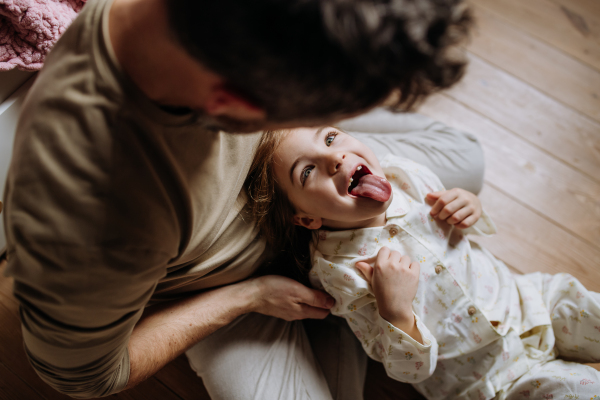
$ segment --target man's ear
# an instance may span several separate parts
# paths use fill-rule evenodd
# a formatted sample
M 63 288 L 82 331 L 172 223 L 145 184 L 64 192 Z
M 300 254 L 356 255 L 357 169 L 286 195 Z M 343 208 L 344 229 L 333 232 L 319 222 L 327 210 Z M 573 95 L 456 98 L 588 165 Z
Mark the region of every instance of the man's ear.
M 296 214 L 293 218 L 294 224 L 304 227 L 311 230 L 315 230 L 321 228 L 322 224 L 322 219 L 319 217 L 312 217 L 300 214 Z
M 264 110 L 245 99 L 231 90 L 221 85 L 216 85 L 210 92 L 204 107 L 206 112 L 210 115 L 215 116 L 226 116 L 242 120 L 259 120 L 267 118 Z

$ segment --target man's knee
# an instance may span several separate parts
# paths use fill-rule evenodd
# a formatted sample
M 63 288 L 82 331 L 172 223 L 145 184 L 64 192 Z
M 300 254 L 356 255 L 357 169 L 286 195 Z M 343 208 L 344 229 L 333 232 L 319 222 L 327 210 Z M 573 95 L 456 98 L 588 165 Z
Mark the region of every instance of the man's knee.
M 230 325 L 217 331 L 190 349 L 186 354 L 192 368 L 203 380 L 208 392 L 213 400 L 224 399 L 308 399 L 313 398 L 326 399 L 330 398 L 328 386 L 314 357 L 302 325 L 299 321 L 291 322 L 259 314 L 247 314 Z
M 476 194 L 480 192 L 483 185 L 485 164 L 483 150 L 477 138 L 470 133 L 458 130 L 419 114 L 395 114 L 379 109 L 366 115 L 340 124 L 344 129 L 371 148 L 377 157 L 381 159 L 388 154 L 408 158 L 429 168 L 438 176 L 446 188 L 460 187 Z

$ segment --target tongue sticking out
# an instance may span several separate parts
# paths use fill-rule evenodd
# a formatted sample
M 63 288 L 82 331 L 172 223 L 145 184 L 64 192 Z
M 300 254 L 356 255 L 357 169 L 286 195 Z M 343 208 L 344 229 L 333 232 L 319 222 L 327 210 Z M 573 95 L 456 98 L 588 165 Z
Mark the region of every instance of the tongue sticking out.
M 357 186 L 350 191 L 352 195 L 360 197 L 367 197 L 380 202 L 385 202 L 390 198 L 392 190 L 389 182 L 384 178 L 369 174 L 370 175 L 365 175 L 359 178 L 359 182 Z

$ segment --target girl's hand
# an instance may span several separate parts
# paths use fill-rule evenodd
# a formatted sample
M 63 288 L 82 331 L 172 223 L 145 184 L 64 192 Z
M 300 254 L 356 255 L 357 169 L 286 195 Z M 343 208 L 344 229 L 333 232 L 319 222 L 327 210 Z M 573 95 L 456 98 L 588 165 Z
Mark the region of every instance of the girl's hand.
M 430 214 L 435 218 L 439 220 L 445 221 L 449 224 L 461 229 L 465 229 L 475 224 L 480 218 L 482 211 L 481 203 L 477 196 L 463 189 L 457 188 L 435 192 L 427 194 L 426 198 L 429 204 L 433 204 Z
M 416 294 L 419 282 L 420 264 L 412 261 L 408 256 L 402 256 L 398 251 L 392 251 L 386 247 L 382 247 L 375 258 L 366 261 L 375 262 L 373 267 L 364 261 L 356 262 L 356 268 L 362 273 L 374 292 L 381 317 L 400 329 L 409 334 L 417 330 L 412 308 L 412 302 Z M 420 333 L 417 338 L 413 336 L 416 340 L 420 340 Z

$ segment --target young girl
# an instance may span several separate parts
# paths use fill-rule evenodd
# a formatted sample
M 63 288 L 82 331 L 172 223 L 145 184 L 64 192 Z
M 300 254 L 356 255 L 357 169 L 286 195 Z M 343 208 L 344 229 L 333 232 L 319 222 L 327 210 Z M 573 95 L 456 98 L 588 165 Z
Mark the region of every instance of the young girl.
M 445 190 L 437 177 L 426 168 L 409 160 L 389 156 L 380 163 L 368 147 L 338 129 L 323 127 L 274 132 L 264 135 L 247 181 L 248 192 L 261 229 L 272 245 L 281 248 L 310 270 L 310 280 L 314 286 L 325 290 L 337 300 L 331 313 L 345 318 L 370 357 L 383 363 L 389 376 L 400 381 L 412 383 L 427 399 L 501 399 L 600 398 L 600 374 L 590 366 L 556 359 L 558 354 L 582 362 L 600 362 L 600 295 L 586 290 L 580 282 L 566 274 L 550 275 L 538 273 L 521 276 L 511 274 L 505 265 L 484 249 L 467 239 L 466 234 L 494 234 L 495 227 L 475 195 L 460 189 Z

